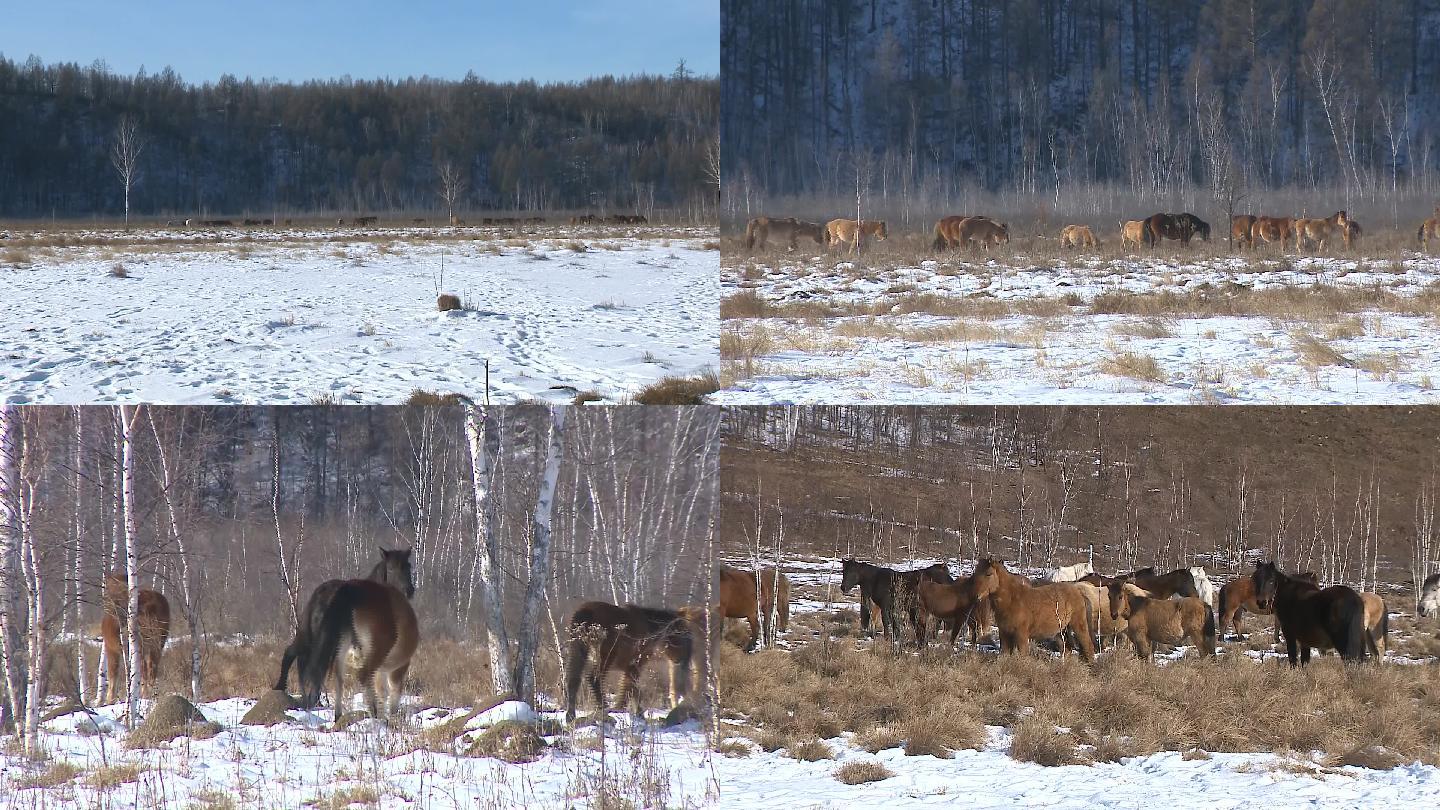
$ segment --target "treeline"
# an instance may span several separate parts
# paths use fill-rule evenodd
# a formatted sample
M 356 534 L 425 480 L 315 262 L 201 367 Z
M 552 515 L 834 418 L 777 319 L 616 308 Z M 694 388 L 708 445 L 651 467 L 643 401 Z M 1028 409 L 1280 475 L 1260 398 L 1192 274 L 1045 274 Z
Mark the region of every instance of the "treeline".
M 814 0 L 722 0 L 722 130 L 727 214 L 751 212 L 768 197 L 793 195 L 855 200 L 857 181 L 866 195 L 952 200 L 976 189 L 1056 200 L 1099 186 L 1119 187 L 1141 201 L 1228 199 L 1269 189 L 1333 189 L 1351 199 L 1440 192 L 1440 4 L 1427 0 Z
M 715 183 L 705 169 L 718 127 L 719 81 L 678 70 L 674 76 L 601 77 L 568 84 L 490 83 L 469 75 L 461 82 L 427 78 L 312 81 L 296 84 L 223 77 L 216 83 L 188 84 L 168 68 L 157 74 L 115 75 L 103 65 L 44 64 L 35 56 L 23 63 L 0 58 L 0 217 L 120 215 L 125 191 L 110 158 L 121 119 L 135 120 L 142 146 L 130 202 L 133 215 L 271 214 L 402 210 L 448 212 L 440 177 L 442 166 L 451 165 L 458 185 L 454 210 L 682 211 L 693 216 L 715 211 Z

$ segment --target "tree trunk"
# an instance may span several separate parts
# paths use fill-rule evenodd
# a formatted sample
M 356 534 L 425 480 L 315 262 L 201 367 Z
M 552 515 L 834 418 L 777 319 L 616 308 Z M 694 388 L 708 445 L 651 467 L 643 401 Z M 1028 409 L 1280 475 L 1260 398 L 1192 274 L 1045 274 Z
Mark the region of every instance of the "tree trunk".
M 135 467 L 133 429 L 138 412 L 135 406 L 120 405 L 119 409 L 122 468 L 122 501 L 124 528 L 123 538 L 126 576 L 128 585 L 125 633 L 128 637 L 127 676 L 127 727 L 134 729 L 139 715 L 141 645 L 138 606 L 139 597 L 138 518 L 135 508 Z
M 491 503 L 494 463 L 498 458 L 500 443 L 499 427 L 484 407 L 471 405 L 466 411 L 465 427 L 472 461 L 472 480 L 476 510 L 476 526 L 478 535 L 476 545 L 478 579 L 475 583 L 481 609 L 485 612 L 493 691 L 501 696 L 515 692 L 509 661 L 509 641 L 503 617 L 504 593 L 495 520 L 497 508 Z
M 5 699 L 0 704 L 0 731 L 15 729 L 25 715 L 24 703 L 28 688 L 23 660 L 23 620 L 18 578 L 20 554 L 19 519 L 19 448 L 21 424 L 21 410 L 8 404 L 0 404 L 0 664 L 3 668 L 5 681 Z
M 564 425 L 568 406 L 551 407 L 552 426 L 545 467 L 537 501 L 530 558 L 530 571 L 521 614 L 513 683 L 521 700 L 534 703 L 534 663 L 537 647 L 539 623 L 538 613 L 550 569 L 553 505 L 561 458 L 563 454 Z

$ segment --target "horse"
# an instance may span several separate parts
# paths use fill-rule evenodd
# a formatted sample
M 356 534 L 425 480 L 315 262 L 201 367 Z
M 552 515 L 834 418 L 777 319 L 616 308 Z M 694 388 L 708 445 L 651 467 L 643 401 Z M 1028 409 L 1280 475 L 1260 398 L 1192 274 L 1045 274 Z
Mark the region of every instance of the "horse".
M 1085 662 L 1094 660 L 1094 635 L 1088 602 L 1081 587 L 1073 583 L 1061 583 L 1033 586 L 1027 580 L 1008 571 L 1003 562 L 981 559 L 969 581 L 970 598 L 975 602 L 988 597 L 991 601 L 999 633 L 1001 652 L 1017 653 L 1034 639 L 1053 638 L 1060 642 L 1061 656 L 1065 656 L 1070 646 L 1076 647 Z
M 1350 250 L 1358 246 L 1359 241 L 1363 235 L 1363 229 L 1360 223 L 1352 218 L 1349 218 L 1342 234 L 1342 239 L 1346 249 Z
M 1124 632 L 1128 624 L 1126 619 L 1112 617 L 1108 604 L 1107 585 L 1100 585 L 1083 579 L 1075 581 L 1081 588 L 1087 602 L 1087 607 L 1097 635 L 1097 649 L 1105 649 L 1107 639 L 1112 647 Z M 1112 578 L 1104 578 L 1112 582 L 1116 581 Z
M 1364 602 L 1359 593 L 1345 585 L 1335 585 L 1322 589 L 1318 585 L 1281 573 L 1274 562 L 1258 562 L 1252 576 L 1255 586 L 1257 605 L 1273 609 L 1286 644 L 1289 661 L 1292 667 L 1309 663 L 1312 648 L 1334 648 L 1343 660 L 1364 661 L 1368 652 L 1376 654 L 1375 645 L 1366 628 Z
M 1428 252 L 1431 240 L 1440 240 L 1440 206 L 1436 206 L 1435 215 L 1420 224 L 1417 234 L 1417 240 L 1422 251 Z
M 569 640 L 565 650 L 566 722 L 573 725 L 578 705 L 578 694 L 582 678 L 587 680 L 597 705 L 602 711 L 606 708 L 601 686 L 604 675 L 611 670 L 622 671 L 623 679 L 616 709 L 633 701 L 632 713 L 639 717 L 642 709 L 638 692 L 638 680 L 645 665 L 660 656 L 670 662 L 670 699 L 672 707 L 684 698 L 696 649 L 695 618 L 694 613 L 646 607 L 632 604 L 620 606 L 598 601 L 581 603 L 569 620 Z
M 802 221 L 792 218 L 773 218 L 761 216 L 750 219 L 746 227 L 746 250 L 754 250 L 757 244 L 763 250 L 771 236 L 787 242 L 790 250 L 797 250 L 799 237 L 809 237 L 817 244 L 825 244 L 825 231 L 818 223 Z
M 1253 578 L 1249 576 L 1243 576 L 1232 580 L 1221 587 L 1219 592 L 1217 624 L 1222 637 L 1228 625 L 1236 636 L 1243 635 L 1241 620 L 1246 611 L 1262 615 L 1269 615 L 1273 612 L 1267 608 L 1263 609 L 1257 604 Z M 1313 572 L 1306 572 L 1293 576 L 1317 585 L 1319 577 Z
M 1252 215 L 1233 215 L 1231 219 L 1231 238 L 1241 249 L 1254 247 L 1252 232 L 1256 217 Z
M 1326 243 L 1334 233 L 1339 232 L 1344 239 L 1344 234 L 1348 232 L 1348 217 L 1346 211 L 1341 210 L 1327 218 L 1319 219 L 1294 219 L 1294 226 L 1296 235 L 1297 247 L 1302 248 L 1306 245 L 1307 241 L 1313 243 L 1318 250 L 1323 250 Z
M 1198 233 L 1205 242 L 1209 240 L 1209 225 L 1191 213 L 1176 214 L 1154 214 L 1145 220 L 1144 235 L 1147 246 L 1157 247 L 1164 238 L 1179 241 L 1186 245 Z
M 868 237 L 880 242 L 888 238 L 888 229 L 885 221 L 873 220 L 864 220 L 858 221 L 844 218 L 830 220 L 825 227 L 824 243 L 829 244 L 848 244 L 854 252 L 859 252 L 863 241 Z
M 1119 581 L 1132 583 L 1155 598 L 1167 598 L 1172 596 L 1191 597 L 1199 598 L 1199 591 L 1196 584 L 1196 580 L 1190 569 L 1178 569 L 1162 575 L 1154 573 L 1154 568 L 1145 568 L 1117 577 Z
M 960 233 L 960 224 L 972 217 L 965 215 L 951 215 L 939 219 L 934 228 L 935 239 L 932 243 L 932 249 L 936 251 L 958 247 L 962 244 Z
M 1148 661 L 1153 661 L 1154 643 L 1179 644 L 1187 639 L 1205 655 L 1213 657 L 1216 653 L 1216 632 L 1215 617 L 1210 607 L 1197 597 L 1185 597 L 1174 599 L 1157 597 L 1130 582 L 1118 582 L 1108 587 L 1109 610 L 1113 620 L 1125 619 L 1127 623 L 1124 633 L 1132 643 L 1136 656 Z
M 277 689 L 284 691 L 290 662 L 296 663 L 302 694 L 302 706 L 317 706 L 326 676 L 333 668 L 335 676 L 335 715 L 338 722 L 345 703 L 344 674 L 347 662 L 338 659 L 345 654 L 363 688 L 371 716 L 380 717 L 379 693 L 383 685 L 391 715 L 398 711 L 404 679 L 419 641 L 418 619 L 409 601 L 415 593 L 410 549 L 392 550 L 380 549 L 382 557 L 366 579 L 332 580 L 317 586 L 306 606 L 295 635 L 284 654 Z
M 1418 617 L 1435 617 L 1440 616 L 1440 572 L 1429 576 L 1423 582 L 1419 599 L 1417 602 L 1416 613 Z
M 1203 567 L 1195 566 L 1188 569 L 1195 585 L 1198 597 L 1209 607 L 1215 608 L 1216 588 L 1206 573 Z
M 1388 647 L 1388 610 L 1381 596 L 1371 592 L 1361 592 L 1361 596 L 1364 606 L 1365 625 L 1377 657 L 1383 655 Z
M 103 587 L 101 633 L 107 677 L 107 690 L 102 702 L 111 703 L 118 699 L 125 659 L 124 652 L 131 638 L 128 633 L 122 638 L 122 629 L 128 630 L 126 615 L 128 608 L 128 577 L 124 571 L 117 570 L 105 575 Z M 140 669 L 142 693 L 147 686 L 153 691 L 157 678 L 163 651 L 168 638 L 170 619 L 170 606 L 165 596 L 157 591 L 141 588 L 138 594 L 138 612 L 140 647 Z
M 1288 217 L 1279 217 L 1257 216 L 1251 230 L 1251 246 L 1256 246 L 1262 241 L 1267 243 L 1278 242 L 1283 253 L 1287 241 L 1295 238 L 1295 219 Z
M 917 588 L 922 578 L 938 582 L 953 582 L 953 577 L 944 563 L 936 563 L 921 569 L 901 571 L 845 558 L 842 562 L 841 592 L 846 594 L 858 584 L 861 594 L 860 615 L 862 631 L 869 633 L 870 607 L 872 603 L 880 610 L 882 633 L 887 638 L 893 637 L 898 641 L 901 637 L 896 608 L 897 599 L 904 608 L 922 640 L 925 634 L 923 619 L 919 614 Z
M 717 609 L 723 619 L 742 618 L 748 621 L 751 632 L 745 651 L 754 651 L 762 632 L 767 641 L 773 638 L 773 630 L 770 626 L 772 609 L 775 614 L 777 627 L 781 632 L 788 630 L 789 597 L 790 583 L 783 573 L 778 573 L 779 587 L 779 602 L 777 607 L 775 596 L 777 573 L 776 569 L 762 569 L 758 603 L 755 572 L 721 565 L 719 569 L 718 605 Z
M 922 577 L 917 584 L 918 602 L 924 613 L 951 624 L 950 646 L 953 650 L 957 636 L 963 627 L 968 626 L 970 630 L 970 644 L 977 647 L 982 632 L 989 636 L 990 628 L 994 622 L 993 610 L 988 600 L 981 599 L 977 604 L 971 598 L 968 578 L 961 577 L 952 582 L 938 582 Z M 921 639 L 921 647 L 925 646 L 929 639 Z
M 1145 225 L 1145 221 L 1140 220 L 1121 222 L 1121 238 L 1122 248 L 1127 247 L 1132 245 L 1137 248 L 1144 242 L 1146 230 Z
M 1082 225 L 1067 225 L 1061 230 L 1060 239 L 1062 249 L 1077 248 L 1094 248 L 1098 247 L 1098 241 L 1089 227 Z
M 958 226 L 958 232 L 960 243 L 966 246 L 977 243 L 988 251 L 991 247 L 1009 243 L 1010 239 L 1008 224 L 1004 223 L 998 223 L 984 216 L 973 216 L 961 221 Z
M 1042 575 L 1041 579 L 1046 582 L 1072 582 L 1081 580 L 1085 576 L 1095 573 L 1090 563 L 1086 562 L 1051 569 Z

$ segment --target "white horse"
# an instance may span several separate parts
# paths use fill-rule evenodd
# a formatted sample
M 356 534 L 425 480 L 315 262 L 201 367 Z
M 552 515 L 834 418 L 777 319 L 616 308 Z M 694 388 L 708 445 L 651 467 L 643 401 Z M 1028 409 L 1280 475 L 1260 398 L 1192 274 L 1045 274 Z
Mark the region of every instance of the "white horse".
M 1209 607 L 1214 608 L 1217 589 L 1202 567 L 1197 566 L 1188 568 L 1194 580 L 1198 596 Z
M 1074 582 L 1089 574 L 1094 573 L 1093 567 L 1087 562 L 1057 568 L 1046 572 L 1042 575 L 1041 579 L 1047 582 Z
M 1420 599 L 1417 605 L 1417 615 L 1423 617 L 1435 617 L 1440 616 L 1440 572 L 1430 576 L 1423 582 Z

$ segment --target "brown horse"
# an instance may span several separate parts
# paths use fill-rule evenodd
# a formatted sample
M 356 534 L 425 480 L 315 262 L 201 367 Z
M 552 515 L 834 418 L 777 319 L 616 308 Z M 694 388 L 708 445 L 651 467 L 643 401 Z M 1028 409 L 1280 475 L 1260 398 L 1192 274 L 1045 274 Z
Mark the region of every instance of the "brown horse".
M 789 597 L 790 583 L 783 573 L 779 573 L 779 605 L 775 600 L 776 569 L 762 569 L 758 604 L 755 572 L 719 565 L 718 611 L 723 619 L 742 618 L 748 621 L 752 633 L 745 648 L 747 652 L 753 651 L 762 635 L 769 642 L 774 638 L 774 631 L 770 626 L 772 609 L 775 613 L 777 628 L 782 632 L 788 630 Z
M 1317 250 L 1323 250 L 1327 241 L 1338 232 L 1344 241 L 1348 233 L 1349 223 L 1346 211 L 1341 210 L 1327 218 L 1319 219 L 1299 219 L 1293 220 L 1298 248 L 1304 248 L 1309 243 L 1313 244 Z
M 1141 220 L 1124 221 L 1120 227 L 1122 248 L 1134 246 L 1138 248 L 1144 243 L 1146 230 L 1145 221 Z
M 1252 215 L 1233 215 L 1231 219 L 1231 239 L 1241 249 L 1254 247 L 1252 232 L 1256 217 Z
M 1262 609 L 1257 603 L 1253 577 L 1243 576 L 1232 580 L 1221 587 L 1217 608 L 1218 612 L 1217 625 L 1219 633 L 1223 637 L 1228 626 L 1236 637 L 1244 634 L 1241 622 L 1246 612 L 1262 615 L 1269 615 L 1273 612 L 1267 608 Z M 1318 576 L 1313 572 L 1306 572 L 1294 576 L 1314 584 L 1318 584 Z
M 1002 244 L 1008 244 L 1010 240 L 1008 224 L 1004 223 L 998 223 L 984 216 L 974 216 L 963 220 L 958 227 L 959 240 L 962 245 L 969 246 L 977 244 L 987 251 Z
M 1146 245 L 1152 247 L 1158 246 L 1163 238 L 1181 242 L 1187 245 L 1197 233 L 1205 241 L 1209 240 L 1209 225 L 1191 213 L 1167 214 L 1153 214 L 1144 221 L 1144 237 Z
M 1434 213 L 1435 215 L 1421 223 L 1417 233 L 1417 240 L 1420 245 L 1420 250 L 1428 252 L 1431 240 L 1440 240 L 1440 206 L 1436 206 Z
M 1076 581 L 1083 587 L 1082 591 L 1087 601 L 1087 607 L 1098 638 L 1100 650 L 1113 645 L 1123 635 L 1128 625 L 1127 618 L 1113 616 L 1108 605 L 1108 585 L 1116 580 L 1093 574 Z M 1100 584 L 1090 581 L 1089 576 L 1109 581 L 1105 584 Z
M 1002 561 L 981 559 L 970 579 L 970 599 L 977 601 L 988 596 L 991 600 L 999 633 L 1002 652 L 1017 653 L 1035 639 L 1054 638 L 1059 642 L 1062 658 L 1071 646 L 1077 647 L 1083 660 L 1088 662 L 1094 659 L 1094 634 L 1088 604 L 1080 585 L 1073 583 L 1056 583 L 1038 586 L 1032 585 L 1027 580 L 1008 571 Z
M 932 249 L 937 251 L 959 247 L 962 243 L 960 229 L 963 222 L 973 217 L 965 215 L 951 215 L 938 220 L 934 228 L 935 239 L 932 243 Z
M 122 631 L 129 628 L 125 620 L 128 607 L 128 579 L 125 571 L 117 570 L 105 575 L 103 590 L 101 632 L 107 677 L 107 690 L 101 701 L 107 703 L 114 702 L 118 697 L 126 658 L 124 651 L 130 639 L 128 633 L 122 639 Z M 170 619 L 170 606 L 165 596 L 157 591 L 141 588 L 138 594 L 140 649 L 140 669 L 142 693 L 147 686 L 152 692 L 157 678 L 163 650 L 168 638 Z
M 1129 582 L 1118 582 L 1108 587 L 1109 609 L 1112 619 L 1126 621 L 1125 635 L 1131 640 L 1136 656 L 1152 662 L 1155 642 L 1176 645 L 1188 640 L 1206 656 L 1214 656 L 1216 652 L 1216 631 L 1214 613 L 1199 597 L 1185 597 L 1174 599 L 1158 597 Z
M 1089 227 L 1082 225 L 1067 225 L 1061 230 L 1060 240 L 1062 249 L 1081 248 L 1097 248 L 1098 241 Z
M 317 706 L 326 675 L 333 669 L 335 677 L 335 717 L 338 722 L 348 701 L 343 680 L 347 663 L 339 658 L 345 654 L 363 688 L 371 716 L 381 718 L 379 692 L 387 692 L 389 714 L 398 712 L 404 680 L 419 641 L 418 619 L 408 599 L 414 595 L 411 550 L 382 550 L 382 559 L 368 579 L 334 580 L 321 584 L 312 595 L 286 656 L 297 661 L 304 706 Z M 285 669 L 282 661 L 282 689 Z
M 1288 656 L 1292 666 L 1309 663 L 1312 648 L 1335 649 L 1344 660 L 1364 661 L 1368 654 L 1377 654 L 1374 642 L 1366 628 L 1364 601 L 1359 593 L 1345 585 L 1335 585 L 1322 589 L 1312 583 L 1282 574 L 1273 562 L 1258 563 L 1253 575 L 1257 604 L 1262 608 L 1272 608 L 1286 643 Z
M 623 708 L 633 700 L 633 713 L 638 716 L 642 709 L 637 688 L 641 670 L 651 661 L 662 657 L 670 662 L 671 707 L 683 700 L 689 680 L 696 643 L 694 613 L 651 608 L 630 604 L 620 606 L 592 600 L 581 605 L 571 615 L 565 661 L 566 685 L 566 723 L 574 723 L 581 679 L 587 680 L 597 706 L 605 711 L 601 680 L 608 671 L 617 670 L 624 674 L 616 708 Z
M 1295 234 L 1294 219 L 1289 217 L 1277 217 L 1257 216 L 1254 222 L 1251 233 L 1251 242 L 1253 247 L 1263 242 L 1268 243 L 1279 242 L 1281 251 L 1285 250 L 1286 242 L 1294 239 Z
M 988 599 L 982 599 L 977 602 L 972 601 L 968 578 L 961 577 L 950 583 L 939 582 L 923 577 L 918 583 L 918 599 L 923 615 L 929 615 L 951 624 L 950 647 L 954 647 L 955 641 L 962 627 L 968 626 L 970 631 L 970 642 L 972 646 L 978 645 L 982 633 L 988 638 L 994 621 L 993 610 Z M 921 639 L 922 648 L 928 643 L 928 639 Z
M 812 239 L 817 244 L 823 244 L 825 240 L 825 231 L 818 223 L 802 221 L 792 218 L 774 218 L 762 216 L 750 219 L 746 228 L 746 250 L 764 249 L 771 238 L 787 243 L 790 250 L 797 250 L 798 240 L 803 237 Z
M 825 225 L 825 244 L 848 244 L 853 252 L 859 252 L 865 240 L 883 241 L 889 236 L 886 221 L 870 220 L 859 221 L 841 218 L 831 220 Z

